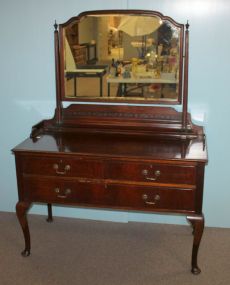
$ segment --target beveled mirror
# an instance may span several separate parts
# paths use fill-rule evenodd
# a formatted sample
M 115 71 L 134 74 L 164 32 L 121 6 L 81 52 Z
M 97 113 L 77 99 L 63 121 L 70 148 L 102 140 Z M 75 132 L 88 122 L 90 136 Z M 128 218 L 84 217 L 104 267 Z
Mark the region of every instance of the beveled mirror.
M 184 26 L 158 12 L 134 10 L 112 10 L 108 11 L 93 11 L 85 12 L 63 24 L 59 25 L 60 45 L 60 67 L 61 97 L 63 101 L 82 101 L 135 103 L 180 104 L 182 99 Z

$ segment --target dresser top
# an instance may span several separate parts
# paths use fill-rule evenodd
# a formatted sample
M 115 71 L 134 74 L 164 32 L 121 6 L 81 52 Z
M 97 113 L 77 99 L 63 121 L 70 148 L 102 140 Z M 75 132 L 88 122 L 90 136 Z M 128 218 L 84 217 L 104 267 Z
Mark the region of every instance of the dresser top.
M 43 134 L 37 139 L 33 139 L 29 138 L 14 148 L 12 152 L 22 152 L 67 154 L 87 156 L 117 157 L 130 158 L 155 159 L 176 160 L 197 160 L 207 162 L 207 152 L 204 143 L 203 137 L 198 137 L 194 139 L 185 140 L 167 139 L 151 136 L 133 136 L 129 135 L 86 133 L 58 133 L 50 134 Z

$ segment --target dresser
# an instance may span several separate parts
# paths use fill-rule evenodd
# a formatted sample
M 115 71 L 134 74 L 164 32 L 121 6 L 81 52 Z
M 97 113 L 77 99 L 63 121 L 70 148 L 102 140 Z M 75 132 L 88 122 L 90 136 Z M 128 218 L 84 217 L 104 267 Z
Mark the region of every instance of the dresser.
M 187 110 L 187 80 L 183 94 L 182 111 L 176 111 L 174 107 L 163 106 L 143 105 L 140 97 L 140 105 L 122 104 L 111 105 L 109 101 L 104 101 L 105 104 L 86 104 L 81 102 L 80 98 L 77 104 L 72 103 L 66 107 L 62 107 L 62 101 L 68 101 L 63 94 L 62 61 L 61 30 L 66 24 L 59 26 L 59 32 L 55 28 L 56 66 L 57 92 L 56 96 L 57 104 L 54 117 L 48 120 L 44 120 L 32 127 L 31 136 L 12 150 L 15 155 L 19 200 L 16 206 L 16 213 L 22 229 L 25 241 L 25 248 L 21 254 L 28 257 L 31 251 L 29 227 L 27 217 L 27 210 L 35 203 L 43 203 L 48 206 L 48 221 L 52 221 L 52 204 L 107 209 L 155 213 L 184 215 L 193 227 L 193 240 L 191 264 L 193 274 L 201 273 L 197 260 L 199 247 L 204 227 L 204 217 L 202 210 L 204 175 L 205 166 L 207 162 L 206 140 L 203 128 L 192 123 L 191 117 Z M 150 15 L 165 18 L 157 12 L 141 11 L 135 11 L 136 15 Z M 188 61 L 185 61 L 185 73 L 183 78 L 187 79 Z M 123 10 L 124 15 L 134 14 L 128 10 Z M 100 11 L 101 14 L 111 14 L 111 11 Z M 185 49 L 188 53 L 188 41 L 185 40 Z M 117 100 L 110 97 L 105 100 Z M 102 98 L 94 98 L 95 102 Z M 100 12 L 92 11 L 93 15 Z M 120 9 L 117 14 L 121 13 Z

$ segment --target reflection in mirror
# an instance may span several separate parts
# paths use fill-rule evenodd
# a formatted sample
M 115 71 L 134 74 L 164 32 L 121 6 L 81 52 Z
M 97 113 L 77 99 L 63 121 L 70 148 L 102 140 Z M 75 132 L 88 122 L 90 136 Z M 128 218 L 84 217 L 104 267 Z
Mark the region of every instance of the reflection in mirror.
M 175 103 L 180 102 L 182 57 L 181 41 L 182 33 L 180 25 L 174 25 L 170 20 L 163 20 L 157 16 L 151 16 L 119 14 L 109 15 L 88 15 L 77 21 L 72 22 L 63 28 L 62 32 L 64 52 L 64 86 L 65 98 L 97 100 L 117 100 L 127 102 L 138 101 L 147 102 L 151 101 L 160 102 Z

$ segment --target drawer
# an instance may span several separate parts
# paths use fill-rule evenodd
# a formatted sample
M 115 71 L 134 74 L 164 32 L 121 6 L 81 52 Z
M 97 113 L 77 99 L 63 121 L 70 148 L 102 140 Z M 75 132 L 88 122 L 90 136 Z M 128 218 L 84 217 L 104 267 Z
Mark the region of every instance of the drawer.
M 118 184 L 113 184 L 107 186 L 110 193 L 110 198 L 114 206 L 130 209 L 137 210 L 143 210 L 152 211 L 156 210 L 159 211 L 178 212 L 195 211 L 195 189 L 189 189 L 164 188 L 143 186 L 134 186 Z
M 80 182 L 76 180 L 71 180 L 67 178 L 58 178 L 52 177 L 48 178 L 40 177 L 34 177 L 28 176 L 23 179 L 23 187 L 24 199 L 34 202 L 69 204 L 83 205 L 90 206 L 119 208 L 137 210 L 143 210 L 152 211 L 156 210 L 161 211 L 173 211 L 178 212 L 193 211 L 195 207 L 195 189 L 183 189 L 141 186 L 128 185 L 122 184 L 106 184 L 92 181 L 88 182 Z
M 109 193 L 103 183 L 91 182 L 80 182 L 76 180 L 72 180 L 63 178 L 56 178 L 52 177 L 48 178 L 38 177 L 34 177 L 28 176 L 23 179 L 23 185 L 24 199 L 34 202 L 54 203 L 67 204 L 79 204 L 96 206 L 97 205 L 107 205 L 109 197 Z
M 111 162 L 107 164 L 106 171 L 106 178 L 109 179 L 122 180 L 129 181 L 152 182 L 162 183 L 183 184 L 195 185 L 195 180 L 196 176 L 195 175 L 196 171 L 195 166 L 182 165 L 166 164 L 162 164 L 131 162 Z
M 39 157 L 36 156 L 32 157 L 26 157 L 22 160 L 23 166 L 23 174 L 29 174 L 55 176 L 76 177 L 99 178 L 103 177 L 102 163 L 99 161 L 89 159 L 85 160 L 80 158 L 71 158 L 49 157 Z

